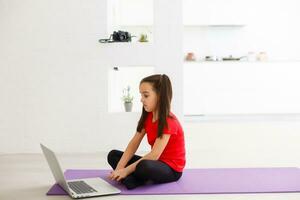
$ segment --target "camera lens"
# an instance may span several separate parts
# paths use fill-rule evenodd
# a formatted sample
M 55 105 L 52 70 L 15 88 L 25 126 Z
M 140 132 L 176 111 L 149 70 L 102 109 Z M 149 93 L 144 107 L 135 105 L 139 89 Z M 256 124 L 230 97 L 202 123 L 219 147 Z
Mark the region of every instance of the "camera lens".
M 120 41 L 126 40 L 125 39 L 125 35 L 121 34 L 119 36 Z

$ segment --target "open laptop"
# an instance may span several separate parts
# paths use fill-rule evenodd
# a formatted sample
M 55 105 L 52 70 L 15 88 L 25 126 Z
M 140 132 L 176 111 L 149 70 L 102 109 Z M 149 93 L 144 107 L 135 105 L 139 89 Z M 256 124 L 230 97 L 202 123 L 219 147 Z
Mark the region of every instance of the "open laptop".
M 51 170 L 54 177 L 57 183 L 73 198 L 81 198 L 99 196 L 110 195 L 115 194 L 119 194 L 121 191 L 117 188 L 111 185 L 104 180 L 99 177 L 93 178 L 80 179 L 66 180 L 64 176 L 63 172 L 56 157 L 55 153 L 48 148 L 42 144 L 40 144 L 42 150 Z

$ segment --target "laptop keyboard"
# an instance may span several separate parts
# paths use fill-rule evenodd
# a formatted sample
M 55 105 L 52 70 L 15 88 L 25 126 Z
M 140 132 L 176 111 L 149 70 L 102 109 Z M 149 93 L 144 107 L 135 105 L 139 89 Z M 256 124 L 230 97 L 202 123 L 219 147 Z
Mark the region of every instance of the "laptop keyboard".
M 68 185 L 72 190 L 78 194 L 82 194 L 87 193 L 97 192 L 96 190 L 83 181 L 75 181 L 71 182 L 68 182 Z

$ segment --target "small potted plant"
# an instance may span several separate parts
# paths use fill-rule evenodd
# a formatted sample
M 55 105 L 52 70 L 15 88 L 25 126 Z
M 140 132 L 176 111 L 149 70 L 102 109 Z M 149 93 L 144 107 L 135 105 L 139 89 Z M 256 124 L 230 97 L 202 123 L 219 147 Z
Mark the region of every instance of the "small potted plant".
M 130 86 L 127 86 L 127 87 L 123 89 L 123 94 L 122 99 L 124 103 L 125 111 L 127 112 L 131 112 L 133 104 L 133 97 L 130 92 L 130 88 L 131 90 Z
M 147 35 L 148 34 L 141 34 L 139 40 L 139 42 L 148 42 Z

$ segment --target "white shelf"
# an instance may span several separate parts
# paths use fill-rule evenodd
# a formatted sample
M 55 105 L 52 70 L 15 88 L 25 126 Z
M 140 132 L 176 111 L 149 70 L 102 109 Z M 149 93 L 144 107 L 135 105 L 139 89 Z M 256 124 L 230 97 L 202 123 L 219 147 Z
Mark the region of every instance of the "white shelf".
M 300 60 L 270 60 L 266 61 L 184 61 L 184 65 L 189 65 L 206 64 L 261 64 L 278 63 L 299 63 L 300 61 Z
M 153 23 L 151 24 L 142 23 L 140 24 L 119 24 L 120 27 L 140 27 L 151 28 L 155 25 Z
M 210 28 L 219 28 L 223 27 L 227 28 L 225 27 L 234 28 L 242 28 L 246 26 L 246 24 L 192 24 L 192 23 L 190 24 L 186 23 L 188 24 L 184 24 L 185 29 L 186 28 L 193 27 Z
M 195 123 L 204 122 L 236 122 L 234 123 L 241 122 L 247 122 L 251 121 L 254 122 L 259 121 L 263 122 L 270 121 L 281 121 L 279 122 L 286 121 L 295 121 L 299 122 L 300 120 L 300 114 L 294 114 L 284 113 L 286 114 L 281 113 L 267 114 L 261 113 L 263 114 L 236 114 L 232 115 L 228 114 L 206 115 L 185 115 L 184 117 L 184 121 L 187 122 Z

